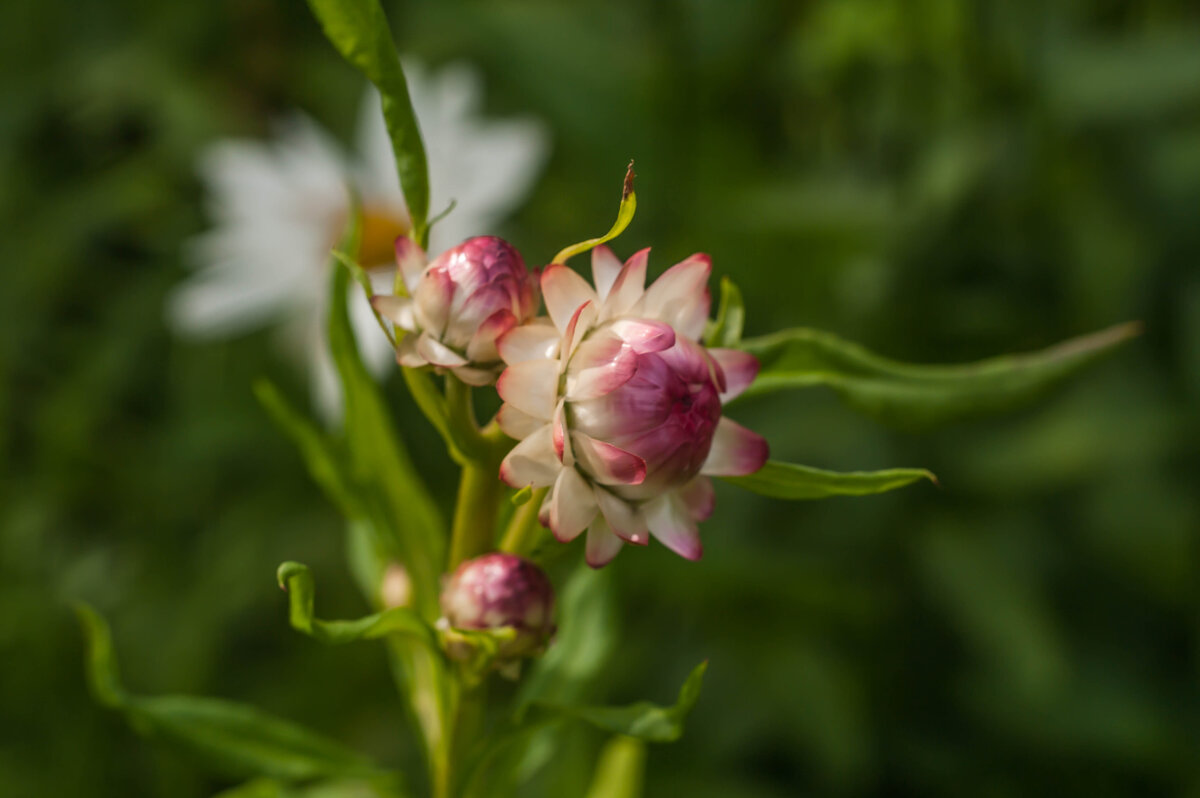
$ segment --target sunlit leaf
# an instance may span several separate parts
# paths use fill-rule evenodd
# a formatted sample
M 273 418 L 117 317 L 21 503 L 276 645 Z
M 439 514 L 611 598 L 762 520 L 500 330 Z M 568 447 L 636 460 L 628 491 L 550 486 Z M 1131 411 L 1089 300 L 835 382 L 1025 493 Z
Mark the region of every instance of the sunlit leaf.
M 646 753 L 644 743 L 634 738 L 619 736 L 612 739 L 602 751 L 586 798 L 640 798 L 642 791 Z
M 121 686 L 109 628 L 99 614 L 82 603 L 76 608 L 87 642 L 87 676 L 93 694 L 100 703 L 123 712 L 136 730 L 143 734 L 173 742 L 225 772 L 242 776 L 265 776 L 282 779 L 301 780 L 325 777 L 364 777 L 382 773 L 363 756 L 305 728 L 252 707 L 220 699 L 185 696 L 138 697 L 127 694 Z
M 567 247 L 560 251 L 553 259 L 552 263 L 564 263 L 572 256 L 586 252 L 597 246 L 615 238 L 623 232 L 632 220 L 636 210 L 636 194 L 633 187 L 634 175 L 632 160 L 627 168 L 623 186 L 622 197 L 619 207 L 616 221 L 607 233 L 600 237 L 587 240 Z
M 393 633 L 417 639 L 432 648 L 436 645 L 433 630 L 412 611 L 405 608 L 392 608 L 352 621 L 324 621 L 314 617 L 315 586 L 308 566 L 293 562 L 287 562 L 278 567 L 277 578 L 279 585 L 289 593 L 289 621 L 294 628 L 325 644 L 338 644 L 382 637 Z
M 695 668 L 682 686 L 675 705 L 663 706 L 644 701 L 623 707 L 587 706 L 567 706 L 540 704 L 568 716 L 581 720 L 604 730 L 651 742 L 672 742 L 682 737 L 684 721 L 698 699 L 707 665 L 707 660 Z
M 382 110 L 395 157 L 399 178 L 412 224 L 414 238 L 424 247 L 427 242 L 429 195 L 429 182 L 426 154 L 403 72 L 386 17 L 378 0 L 309 0 L 309 5 L 330 41 L 345 59 L 365 75 L 380 90 Z
M 723 277 L 720 284 L 720 299 L 715 320 L 709 323 L 705 336 L 705 345 L 709 347 L 720 347 L 727 348 L 736 347 L 741 341 L 745 315 L 743 300 L 740 291 L 730 278 Z
M 724 478 L 728 482 L 756 493 L 776 498 L 792 500 L 825 498 L 835 496 L 859 496 L 884 492 L 905 486 L 924 478 L 936 483 L 936 478 L 931 472 L 921 469 L 898 468 L 877 471 L 837 472 L 769 460 L 760 470 L 750 475 Z
M 969 417 L 1007 411 L 1029 402 L 1139 333 L 1140 324 L 1128 323 L 1069 340 L 1035 353 L 1002 356 L 962 365 L 913 365 L 887 359 L 827 332 L 800 328 L 742 341 L 740 348 L 759 357 L 761 373 L 742 397 L 816 385 L 829 386 L 853 408 L 880 421 L 902 427 L 925 427 Z

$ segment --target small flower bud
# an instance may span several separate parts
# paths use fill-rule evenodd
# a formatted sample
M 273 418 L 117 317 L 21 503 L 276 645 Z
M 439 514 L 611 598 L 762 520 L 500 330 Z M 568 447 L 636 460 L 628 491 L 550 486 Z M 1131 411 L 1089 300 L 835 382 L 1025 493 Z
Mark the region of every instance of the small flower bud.
M 553 619 L 554 591 L 546 575 L 532 562 L 512 554 L 495 552 L 464 562 L 447 581 L 441 596 L 441 606 L 449 627 L 467 630 L 487 630 L 511 627 L 516 631 L 516 637 L 502 644 L 499 656 L 506 659 L 529 655 L 542 648 L 554 631 Z
M 397 563 L 391 563 L 385 568 L 380 587 L 380 596 L 383 606 L 388 609 L 406 607 L 410 605 L 412 594 L 412 587 L 411 580 L 405 568 Z
M 409 237 L 396 240 L 397 263 L 410 297 L 376 296 L 372 302 L 378 313 L 409 333 L 400 341 L 397 352 L 398 362 L 407 367 L 434 366 L 451 370 L 463 381 L 476 386 L 493 383 L 501 363 L 495 341 L 501 334 L 531 318 L 538 303 L 536 276 L 528 271 L 519 253 L 510 244 L 495 236 L 478 236 L 442 253 L 426 267 L 426 255 Z

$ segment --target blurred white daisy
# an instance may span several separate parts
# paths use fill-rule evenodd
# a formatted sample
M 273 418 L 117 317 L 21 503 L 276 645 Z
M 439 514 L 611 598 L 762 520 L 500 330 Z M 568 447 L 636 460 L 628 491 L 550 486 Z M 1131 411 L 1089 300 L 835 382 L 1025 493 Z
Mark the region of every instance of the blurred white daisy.
M 285 348 L 308 367 L 318 408 L 334 419 L 341 406 L 338 382 L 324 336 L 329 277 L 329 251 L 342 234 L 349 209 L 348 184 L 354 187 L 363 202 L 364 224 L 359 260 L 367 268 L 388 267 L 372 274 L 380 289 L 389 293 L 394 266 L 393 241 L 410 227 L 377 94 L 371 87 L 361 103 L 355 154 L 346 154 L 315 122 L 299 113 L 283 123 L 272 141 L 225 140 L 211 146 L 200 156 L 199 172 L 206 189 L 213 228 L 192 242 L 189 261 L 197 271 L 168 298 L 167 321 L 179 334 L 197 338 L 226 337 L 277 322 Z M 530 119 L 484 120 L 480 115 L 482 81 L 477 69 L 458 63 L 429 74 L 417 64 L 405 62 L 410 94 L 426 146 L 431 186 L 431 214 L 436 215 L 454 202 L 455 208 L 431 228 L 430 251 L 438 252 L 474 235 L 488 233 L 526 197 L 548 154 L 548 137 L 542 124 Z M 366 365 L 378 376 L 392 364 L 395 353 L 376 325 L 367 301 L 358 293 L 351 299 L 351 316 Z

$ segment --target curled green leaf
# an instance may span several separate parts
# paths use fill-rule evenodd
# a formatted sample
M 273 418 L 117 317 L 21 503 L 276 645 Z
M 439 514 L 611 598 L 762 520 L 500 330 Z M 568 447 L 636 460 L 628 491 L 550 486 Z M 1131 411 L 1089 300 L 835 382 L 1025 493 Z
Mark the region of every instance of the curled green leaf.
M 729 277 L 722 277 L 720 285 L 720 297 L 716 318 L 708 324 L 704 339 L 706 347 L 736 348 L 741 341 L 745 316 L 744 304 L 741 293 L 734 282 Z
M 360 640 L 380 638 L 392 634 L 404 635 L 415 639 L 432 648 L 436 647 L 434 631 L 412 611 L 406 608 L 393 608 L 351 621 L 324 621 L 314 617 L 315 588 L 311 573 L 307 566 L 296 562 L 284 562 L 277 570 L 278 585 L 289 593 L 289 621 L 294 628 L 325 644 L 341 644 Z
M 1138 334 L 1142 326 L 1136 323 L 1126 323 L 1061 343 L 1037 352 L 996 357 L 974 363 L 955 365 L 911 365 L 882 357 L 828 332 L 799 328 L 741 342 L 740 348 L 756 356 L 762 365 L 758 377 L 741 398 L 814 385 L 828 386 L 857 411 L 897 427 L 919 428 L 976 416 L 1007 411 L 1029 402 Z
M 171 695 L 147 697 L 131 696 L 121 686 L 110 630 L 102 617 L 86 604 L 75 607 L 87 641 L 86 664 L 89 688 L 100 703 L 124 713 L 135 731 L 177 744 L 224 772 L 238 776 L 259 776 L 287 780 L 374 777 L 384 773 L 361 755 L 321 735 L 252 707 L 220 699 Z
M 730 483 L 759 494 L 781 499 L 793 500 L 816 499 L 838 496 L 860 496 L 890 491 L 925 478 L 937 485 L 937 478 L 930 472 L 923 469 L 900 468 L 875 471 L 837 472 L 769 460 L 760 470 L 750 475 L 723 478 Z
M 617 218 L 613 225 L 607 233 L 600 237 L 591 239 L 566 247 L 555 256 L 551 263 L 564 264 L 572 256 L 586 252 L 616 237 L 622 233 L 633 219 L 636 209 L 636 194 L 633 187 L 633 182 L 636 175 L 633 169 L 633 160 L 628 165 L 623 185 L 622 198 L 619 206 Z

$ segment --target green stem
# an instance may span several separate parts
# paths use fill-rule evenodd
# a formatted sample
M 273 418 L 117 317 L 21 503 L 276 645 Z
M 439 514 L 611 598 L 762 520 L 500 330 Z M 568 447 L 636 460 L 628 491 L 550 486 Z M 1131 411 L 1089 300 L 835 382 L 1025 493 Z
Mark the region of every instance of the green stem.
M 543 488 L 534 491 L 528 500 L 515 511 L 503 535 L 499 546 L 500 550 L 527 557 L 535 549 L 541 528 L 537 517 L 547 489 Z
M 453 571 L 461 562 L 491 550 L 494 545 L 495 522 L 504 487 L 498 477 L 498 464 L 491 460 L 482 463 L 470 462 L 464 465 L 459 486 L 451 537 L 448 571 Z

